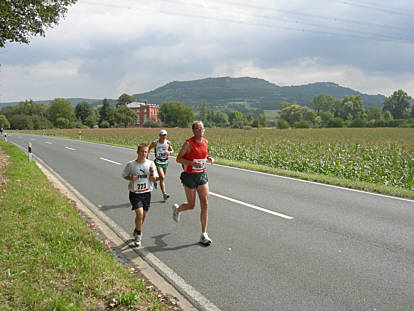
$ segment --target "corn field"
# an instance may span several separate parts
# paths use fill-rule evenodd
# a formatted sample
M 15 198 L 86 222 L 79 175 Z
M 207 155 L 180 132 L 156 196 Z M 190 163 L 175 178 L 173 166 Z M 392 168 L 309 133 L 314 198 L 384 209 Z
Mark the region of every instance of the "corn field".
M 414 190 L 414 129 L 410 128 L 318 129 L 293 129 L 289 130 L 267 129 L 242 130 L 236 129 L 211 129 L 207 128 L 205 135 L 209 141 L 210 155 L 218 158 L 264 165 L 271 167 L 294 171 L 327 175 L 353 180 L 363 181 L 371 183 L 388 185 L 404 189 Z M 129 146 L 135 146 L 139 143 L 149 143 L 158 138 L 159 129 L 82 129 L 82 139 L 96 142 Z M 191 129 L 181 129 L 168 129 L 168 139 L 172 142 L 174 150 L 178 152 L 186 138 L 192 136 Z M 37 134 L 71 137 L 78 140 L 79 133 L 77 128 L 72 130 L 54 130 L 36 131 Z

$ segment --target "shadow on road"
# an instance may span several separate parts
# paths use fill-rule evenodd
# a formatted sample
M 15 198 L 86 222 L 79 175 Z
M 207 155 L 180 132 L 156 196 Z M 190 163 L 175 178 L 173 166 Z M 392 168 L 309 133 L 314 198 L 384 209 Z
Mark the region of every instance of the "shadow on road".
M 124 208 L 131 208 L 131 203 L 127 202 L 128 203 L 124 203 L 115 205 L 103 205 L 99 208 L 101 211 L 105 211 L 113 209 Z M 166 201 L 162 200 L 158 201 L 151 201 L 151 204 L 158 203 L 166 203 Z
M 116 205 L 104 205 L 99 208 L 101 211 L 105 211 L 113 209 L 124 208 L 131 208 L 131 204 L 128 202 L 129 203 L 124 203 Z
M 198 243 L 194 243 L 182 245 L 172 247 L 168 247 L 168 244 L 164 242 L 163 238 L 170 234 L 168 233 L 164 234 L 162 234 L 154 236 L 152 236 L 156 245 L 155 246 L 151 246 L 145 247 L 148 251 L 155 253 L 155 252 L 159 252 L 175 250 L 196 246 L 202 247 L 202 245 Z

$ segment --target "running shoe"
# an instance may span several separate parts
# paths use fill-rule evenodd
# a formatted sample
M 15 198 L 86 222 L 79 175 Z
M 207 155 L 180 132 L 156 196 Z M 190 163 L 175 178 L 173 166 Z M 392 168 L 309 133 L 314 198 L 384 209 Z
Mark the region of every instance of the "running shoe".
M 141 245 L 141 236 L 138 236 L 138 234 L 135 238 L 135 245 L 138 247 L 142 246 Z
M 178 204 L 173 204 L 172 206 L 172 210 L 173 212 L 172 217 L 175 222 L 179 222 L 180 221 L 180 217 L 178 209 L 179 208 Z
M 209 237 L 207 233 L 208 232 L 204 232 L 203 234 L 202 232 L 200 239 L 200 243 L 206 246 L 210 245 L 212 242 L 212 241 Z
M 135 241 L 134 242 L 137 247 L 141 246 L 141 240 L 142 236 L 141 235 L 137 235 L 139 234 L 134 230 L 133 234 L 135 239 Z
M 165 193 L 163 193 L 163 198 L 165 202 L 170 196 L 169 194 Z

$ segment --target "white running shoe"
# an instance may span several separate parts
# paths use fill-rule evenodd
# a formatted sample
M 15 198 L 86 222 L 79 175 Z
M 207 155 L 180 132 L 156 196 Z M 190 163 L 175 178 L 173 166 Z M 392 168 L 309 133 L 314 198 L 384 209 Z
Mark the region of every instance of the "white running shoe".
M 178 209 L 179 208 L 178 204 L 173 204 L 172 206 L 172 210 L 173 212 L 172 217 L 175 222 L 179 222 L 180 220 L 180 215 Z
M 200 239 L 200 243 L 206 246 L 210 245 L 212 242 L 212 241 L 209 237 L 207 233 L 208 232 L 204 232 L 203 234 L 202 232 Z
M 165 193 L 163 193 L 163 198 L 165 202 L 170 196 L 169 194 Z
M 142 236 L 137 234 L 135 230 L 134 229 L 134 233 L 133 233 L 135 240 L 134 242 L 137 247 L 140 247 L 141 245 L 141 240 Z

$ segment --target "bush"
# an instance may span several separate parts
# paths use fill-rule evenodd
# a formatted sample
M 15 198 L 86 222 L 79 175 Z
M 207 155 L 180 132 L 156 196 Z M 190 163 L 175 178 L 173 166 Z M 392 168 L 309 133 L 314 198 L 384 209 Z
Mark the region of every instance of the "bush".
M 404 119 L 395 119 L 393 120 L 376 120 L 374 124 L 376 128 L 377 127 L 397 127 L 405 123 L 406 120 Z
M 62 117 L 58 117 L 55 122 L 56 127 L 61 129 L 65 129 L 69 128 L 70 122 L 67 118 Z
M 350 122 L 349 127 L 354 128 L 360 128 L 365 127 L 367 126 L 367 122 L 361 119 L 355 119 Z
M 277 128 L 282 129 L 286 129 L 290 127 L 289 123 L 285 120 L 283 119 L 278 119 L 276 123 Z
M 340 128 L 344 127 L 344 120 L 341 118 L 333 118 L 329 120 L 328 119 L 327 126 L 329 128 Z
M 110 127 L 110 123 L 108 121 L 104 120 L 100 123 L 99 127 L 102 128 L 108 128 Z
M 301 121 L 294 122 L 293 127 L 296 128 L 310 128 L 310 126 L 308 122 L 304 120 L 299 120 Z

